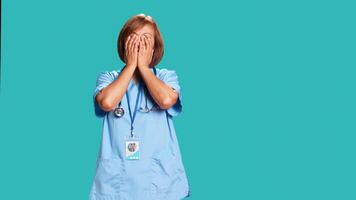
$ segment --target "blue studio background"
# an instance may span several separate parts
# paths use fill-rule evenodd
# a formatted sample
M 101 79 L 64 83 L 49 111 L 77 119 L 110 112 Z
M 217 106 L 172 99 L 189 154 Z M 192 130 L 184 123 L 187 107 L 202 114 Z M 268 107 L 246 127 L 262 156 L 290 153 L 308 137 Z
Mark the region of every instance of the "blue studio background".
M 192 191 L 191 200 L 226 199 L 257 200 L 356 199 L 355 149 L 355 85 L 355 18 L 355 1 L 337 1 L 262 1 L 258 0 L 246 1 L 142 1 L 111 0 L 105 1 L 55 0 L 2 0 L 2 38 L 0 114 L 0 199 L 17 200 L 23 199 L 52 200 L 74 199 L 83 200 L 88 198 L 101 136 L 101 119 L 96 118 L 93 111 L 92 97 L 97 74 L 102 71 L 121 68 L 124 64 L 119 60 L 116 50 L 116 42 L 119 31 L 128 18 L 139 13 L 151 15 L 159 25 L 165 41 L 165 55 L 158 67 L 176 70 L 182 87 L 184 107 L 182 114 L 174 119 L 184 163 Z

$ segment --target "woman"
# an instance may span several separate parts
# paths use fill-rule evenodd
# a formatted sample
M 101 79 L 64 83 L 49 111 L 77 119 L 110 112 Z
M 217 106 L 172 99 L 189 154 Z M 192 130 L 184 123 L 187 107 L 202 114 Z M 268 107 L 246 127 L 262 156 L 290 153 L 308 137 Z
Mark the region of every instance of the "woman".
M 139 14 L 128 20 L 120 32 L 118 40 L 118 52 L 121 60 L 126 64 L 122 70 L 105 71 L 100 73 L 97 79 L 94 97 L 95 115 L 103 118 L 102 139 L 96 167 L 96 171 L 90 193 L 90 200 L 177 200 L 190 196 L 190 189 L 183 164 L 172 118 L 182 112 L 182 96 L 177 74 L 174 70 L 156 68 L 163 55 L 163 42 L 161 34 L 154 20 L 149 16 Z

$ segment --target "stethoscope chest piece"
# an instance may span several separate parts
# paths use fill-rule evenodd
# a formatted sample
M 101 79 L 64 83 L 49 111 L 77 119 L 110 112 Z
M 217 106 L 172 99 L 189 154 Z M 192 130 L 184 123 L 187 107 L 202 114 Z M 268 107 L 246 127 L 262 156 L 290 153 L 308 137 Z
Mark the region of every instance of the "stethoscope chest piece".
M 123 108 L 121 107 L 117 107 L 116 109 L 115 107 L 114 113 L 113 111 L 114 116 L 118 118 L 122 117 L 125 113 Z

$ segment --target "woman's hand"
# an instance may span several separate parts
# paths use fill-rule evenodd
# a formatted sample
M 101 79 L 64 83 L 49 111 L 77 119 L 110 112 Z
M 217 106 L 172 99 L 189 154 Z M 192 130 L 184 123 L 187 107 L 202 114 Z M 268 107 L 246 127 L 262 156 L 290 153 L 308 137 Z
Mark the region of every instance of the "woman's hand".
M 140 67 L 149 67 L 149 65 L 151 62 L 153 55 L 154 50 L 151 38 L 145 35 L 144 35 L 140 37 L 139 44 L 138 61 L 137 66 Z
M 125 43 L 125 61 L 127 66 L 132 66 L 136 67 L 137 66 L 138 54 L 139 36 L 135 34 L 131 34 L 128 38 Z

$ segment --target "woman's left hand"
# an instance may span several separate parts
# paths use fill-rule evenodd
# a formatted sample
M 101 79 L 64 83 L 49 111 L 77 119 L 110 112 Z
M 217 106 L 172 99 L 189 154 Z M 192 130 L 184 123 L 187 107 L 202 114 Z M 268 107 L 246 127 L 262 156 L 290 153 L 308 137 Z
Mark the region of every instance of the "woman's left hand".
M 148 37 L 144 35 L 142 36 L 140 36 L 139 47 L 138 57 L 137 66 L 140 67 L 148 67 L 152 60 L 154 49 L 153 50 L 152 40 Z

